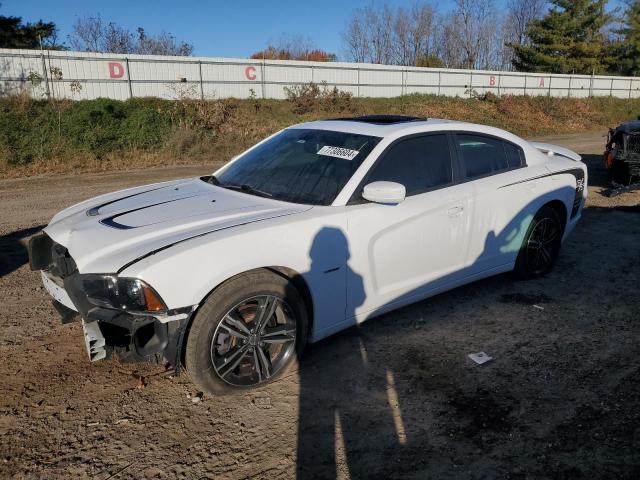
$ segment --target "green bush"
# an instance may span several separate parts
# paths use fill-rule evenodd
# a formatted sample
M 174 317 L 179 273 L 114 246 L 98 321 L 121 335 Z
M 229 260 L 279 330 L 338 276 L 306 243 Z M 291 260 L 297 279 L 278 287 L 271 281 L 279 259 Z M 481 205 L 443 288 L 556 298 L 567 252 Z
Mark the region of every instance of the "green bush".
M 171 122 L 167 113 L 150 102 L 124 102 L 107 99 L 75 102 L 64 114 L 63 127 L 63 134 L 69 138 L 76 146 L 100 158 L 111 152 L 132 148 L 147 150 L 161 147 L 171 128 Z
M 399 114 L 469 121 L 497 126 L 525 136 L 599 129 L 603 130 L 624 120 L 636 117 L 640 111 L 640 99 L 594 98 L 588 99 L 482 95 L 472 99 L 417 94 L 394 98 L 358 98 L 324 84 L 307 84 L 289 88 L 287 100 L 261 100 L 257 109 L 256 99 L 182 100 L 166 100 L 155 98 L 139 98 L 123 101 L 100 99 L 79 101 L 59 100 L 35 100 L 22 96 L 0 98 L 0 171 L 4 175 L 19 175 L 23 172 L 35 172 L 40 165 L 52 171 L 72 171 L 78 168 L 107 168 L 110 163 L 116 168 L 183 162 L 222 162 L 276 131 L 295 123 L 339 116 L 374 114 Z
M 83 151 L 92 155 L 96 158 L 102 158 L 110 153 L 132 149 L 153 150 L 163 146 L 172 128 L 171 116 L 168 107 L 170 102 L 157 99 L 138 99 L 125 102 L 101 98 L 94 100 L 85 100 L 76 102 L 64 101 L 47 102 L 30 100 L 19 102 L 15 99 L 1 99 L 0 104 L 0 145 L 9 156 L 7 164 L 12 165 L 22 165 L 64 154 L 66 150 Z

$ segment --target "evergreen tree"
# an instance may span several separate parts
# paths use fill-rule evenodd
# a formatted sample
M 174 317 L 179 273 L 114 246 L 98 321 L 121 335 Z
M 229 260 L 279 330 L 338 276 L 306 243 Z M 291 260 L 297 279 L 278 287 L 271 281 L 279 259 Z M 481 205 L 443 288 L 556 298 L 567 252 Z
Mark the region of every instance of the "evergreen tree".
M 630 75 L 635 76 L 640 75 L 640 0 L 632 0 L 629 5 L 625 13 L 624 27 L 616 32 L 622 37 L 618 45 L 617 51 L 618 55 L 612 69 L 624 75 Z
M 606 69 L 603 28 L 611 19 L 603 10 L 608 0 L 552 0 L 553 6 L 543 19 L 532 21 L 527 30 L 527 35 L 531 40 L 531 45 L 510 45 L 514 51 L 513 66 L 520 71 L 560 73 L 577 73 L 582 74 L 603 73 Z
M 66 49 L 63 45 L 57 43 L 57 26 L 52 22 L 44 22 L 41 20 L 36 23 L 22 23 L 22 18 L 13 16 L 4 16 L 0 15 L 0 48 L 18 48 L 31 49 L 40 48 L 41 42 L 44 47 L 50 49 Z

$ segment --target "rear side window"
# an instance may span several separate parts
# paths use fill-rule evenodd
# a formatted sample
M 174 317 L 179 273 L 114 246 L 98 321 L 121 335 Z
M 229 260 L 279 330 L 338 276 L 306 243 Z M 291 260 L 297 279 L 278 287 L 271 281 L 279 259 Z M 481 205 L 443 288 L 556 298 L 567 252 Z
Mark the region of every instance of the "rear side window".
M 525 164 L 524 159 L 524 154 L 522 149 L 510 143 L 503 142 L 505 151 L 507 158 L 509 168 L 515 168 L 523 166 Z
M 463 173 L 466 179 L 471 179 L 478 178 L 510 169 L 519 167 L 523 165 L 523 157 L 521 149 L 514 145 L 497 139 L 480 135 L 466 134 L 456 134 L 455 136 L 457 145 L 461 158 Z
M 374 165 L 370 174 L 367 179 L 367 183 L 378 181 L 391 181 L 405 185 L 407 196 L 418 194 L 437 187 L 452 183 L 452 172 L 451 159 L 448 141 L 446 134 L 437 134 L 435 135 L 418 136 L 401 140 L 391 146 L 378 162 Z

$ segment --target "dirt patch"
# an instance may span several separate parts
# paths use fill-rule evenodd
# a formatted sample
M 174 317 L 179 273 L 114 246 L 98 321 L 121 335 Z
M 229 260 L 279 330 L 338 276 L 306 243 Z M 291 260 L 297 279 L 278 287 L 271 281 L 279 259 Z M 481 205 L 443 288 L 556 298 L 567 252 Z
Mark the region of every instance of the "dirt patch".
M 0 298 L 0 476 L 6 478 L 231 478 L 349 478 L 556 479 L 640 479 L 640 324 L 637 320 L 640 307 L 640 215 L 640 191 L 606 199 L 598 193 L 608 185 L 598 157 L 603 141 L 597 134 L 546 138 L 584 153 L 593 181 L 584 217 L 562 250 L 557 268 L 545 278 L 519 283 L 506 274 L 462 287 L 391 313 L 309 347 L 297 372 L 267 387 L 232 398 L 200 398 L 186 378 L 156 366 L 120 364 L 116 359 L 91 364 L 86 357 L 79 324 L 61 325 L 38 276 L 27 269 L 24 246 L 29 236 L 63 207 L 99 193 L 148 182 L 208 173 L 212 169 L 187 167 L 80 176 L 0 181 L 0 249 L 1 253 Z M 466 354 L 483 350 L 495 359 L 480 367 L 469 360 Z

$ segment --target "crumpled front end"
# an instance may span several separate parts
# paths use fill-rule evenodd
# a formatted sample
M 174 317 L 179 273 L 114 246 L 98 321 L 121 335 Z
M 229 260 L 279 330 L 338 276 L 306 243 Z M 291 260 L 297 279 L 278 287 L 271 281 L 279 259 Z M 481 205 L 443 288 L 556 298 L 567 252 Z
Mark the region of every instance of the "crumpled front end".
M 604 166 L 610 171 L 616 182 L 625 184 L 640 178 L 640 124 L 639 122 L 636 129 L 628 128 L 620 128 L 610 129 L 608 135 L 607 142 L 603 156 Z
M 61 316 L 62 324 L 81 320 L 88 355 L 91 361 L 95 361 L 107 358 L 116 353 L 122 361 L 150 361 L 156 363 L 167 363 L 177 369 L 180 365 L 181 348 L 186 327 L 195 307 L 170 310 L 157 306 L 154 312 L 129 311 L 125 309 L 111 308 L 106 301 L 102 301 L 87 291 L 87 280 L 93 280 L 97 275 L 83 275 L 79 273 L 74 260 L 65 247 L 55 242 L 45 232 L 32 237 L 29 243 L 29 262 L 32 270 L 40 270 L 44 287 L 53 298 L 54 306 Z M 144 301 L 144 292 L 134 292 Z M 108 280 L 114 276 L 104 276 Z

